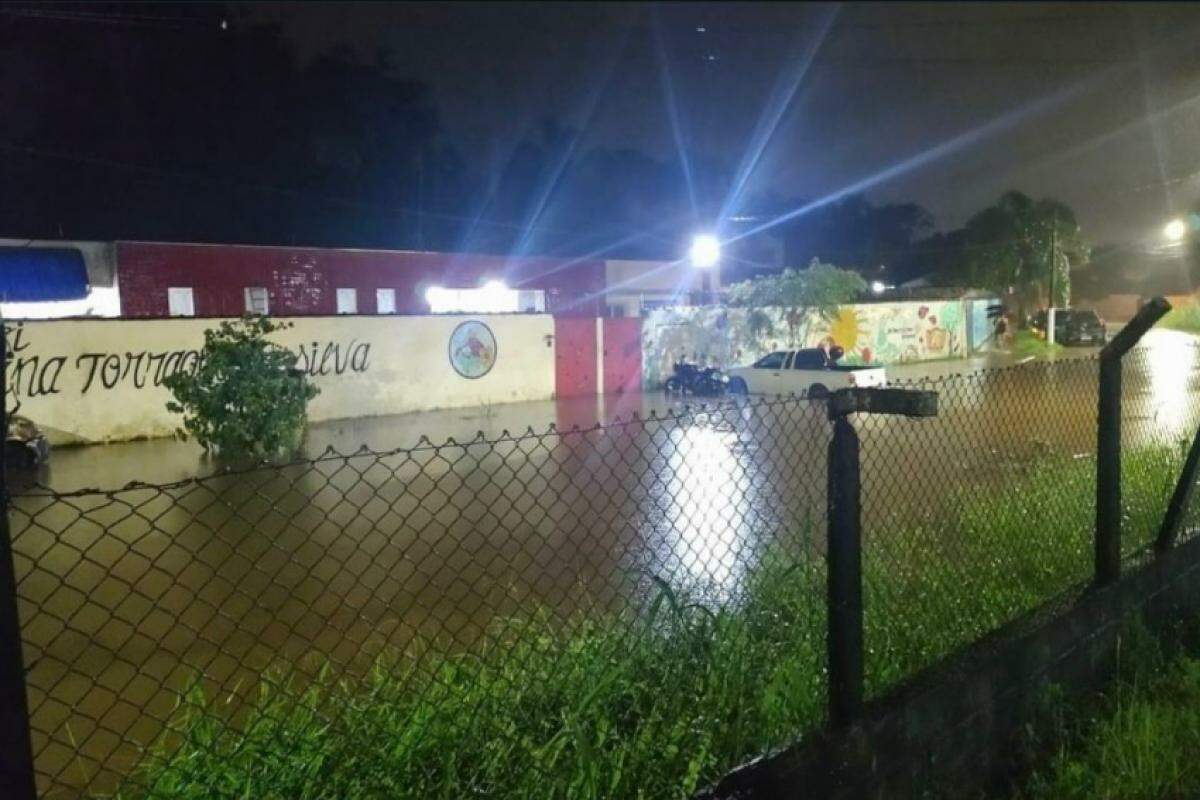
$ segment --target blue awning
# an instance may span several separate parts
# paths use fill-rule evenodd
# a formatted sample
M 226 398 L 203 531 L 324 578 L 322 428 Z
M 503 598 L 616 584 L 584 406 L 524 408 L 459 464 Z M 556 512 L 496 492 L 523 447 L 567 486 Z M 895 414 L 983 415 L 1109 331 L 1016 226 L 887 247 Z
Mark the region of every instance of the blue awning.
M 0 248 L 0 302 L 30 302 L 80 299 L 88 296 L 88 279 L 86 265 L 82 254 L 78 249 L 56 248 Z

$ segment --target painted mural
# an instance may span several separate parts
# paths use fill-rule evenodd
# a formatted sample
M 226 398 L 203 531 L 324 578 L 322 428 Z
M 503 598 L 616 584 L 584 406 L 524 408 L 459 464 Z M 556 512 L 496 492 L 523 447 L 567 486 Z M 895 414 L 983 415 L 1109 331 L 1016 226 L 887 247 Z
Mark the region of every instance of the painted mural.
M 494 334 L 485 323 L 475 320 L 470 320 L 457 326 L 450 336 L 449 343 L 449 354 L 450 362 L 456 372 L 464 378 L 475 379 L 482 377 L 490 371 L 496 360 L 497 346 Z
M 844 305 L 830 320 L 822 319 L 817 313 L 777 308 L 676 307 L 653 310 L 643 325 L 644 380 L 647 386 L 658 386 L 670 373 L 672 364 L 682 358 L 721 367 L 749 364 L 773 350 L 815 347 L 825 342 L 843 347 L 846 354 L 842 363 L 881 365 L 966 356 L 967 352 L 964 300 Z
M 509 314 L 466 318 L 457 315 L 417 316 L 386 315 L 299 317 L 275 339 L 298 353 L 300 367 L 322 390 L 308 407 L 311 422 L 436 409 L 552 399 L 555 389 L 555 350 L 546 343 L 553 340 L 554 322 L 550 315 Z M 171 374 L 197 368 L 206 329 L 217 325 L 213 319 L 174 318 L 155 320 L 59 320 L 10 323 L 7 328 L 7 383 L 9 407 L 34 420 L 56 443 L 112 441 L 174 434 L 180 419 L 165 408 L 170 394 L 161 382 Z M 515 357 L 501 358 L 497 345 L 501 341 Z

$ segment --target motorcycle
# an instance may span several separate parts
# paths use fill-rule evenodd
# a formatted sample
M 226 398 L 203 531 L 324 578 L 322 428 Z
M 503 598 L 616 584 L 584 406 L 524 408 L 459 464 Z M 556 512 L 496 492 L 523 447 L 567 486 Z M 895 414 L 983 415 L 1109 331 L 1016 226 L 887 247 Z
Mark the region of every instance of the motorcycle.
M 673 374 L 664 382 L 664 390 L 669 394 L 692 394 L 698 396 L 720 396 L 727 388 L 728 378 L 717 369 L 713 367 L 701 368 L 698 364 L 681 361 L 673 364 Z

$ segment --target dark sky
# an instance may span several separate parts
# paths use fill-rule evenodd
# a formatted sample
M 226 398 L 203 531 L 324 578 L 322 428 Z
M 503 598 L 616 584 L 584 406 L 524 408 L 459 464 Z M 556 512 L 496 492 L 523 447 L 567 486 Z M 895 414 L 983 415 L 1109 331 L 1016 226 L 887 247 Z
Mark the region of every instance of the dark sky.
M 860 188 L 877 200 L 916 200 L 931 209 L 941 228 L 953 227 L 1008 188 L 1061 198 L 1075 207 L 1092 242 L 1155 238 L 1168 216 L 1194 206 L 1200 186 L 1200 6 L 1193 4 L 850 4 L 844 5 L 734 4 L 318 4 L 244 5 L 240 13 L 252 21 L 277 21 L 306 55 L 346 41 L 366 55 L 390 46 L 399 72 L 431 82 L 447 133 L 462 145 L 473 168 L 485 170 L 549 115 L 586 130 L 585 143 L 635 147 L 662 158 L 679 158 L 681 148 L 696 168 L 704 154 L 746 165 L 743 198 L 770 188 L 785 196 L 821 198 Z

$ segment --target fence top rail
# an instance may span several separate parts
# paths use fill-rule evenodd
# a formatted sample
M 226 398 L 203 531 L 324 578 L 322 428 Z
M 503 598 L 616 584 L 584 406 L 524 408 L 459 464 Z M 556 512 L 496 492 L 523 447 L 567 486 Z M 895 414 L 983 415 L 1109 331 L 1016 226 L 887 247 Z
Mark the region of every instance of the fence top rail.
M 1119 359 L 1137 344 L 1148 330 L 1163 316 L 1171 310 L 1171 305 L 1166 299 L 1160 296 L 1149 300 L 1111 341 L 1107 343 L 1101 352 L 1102 359 L 1107 360 Z

